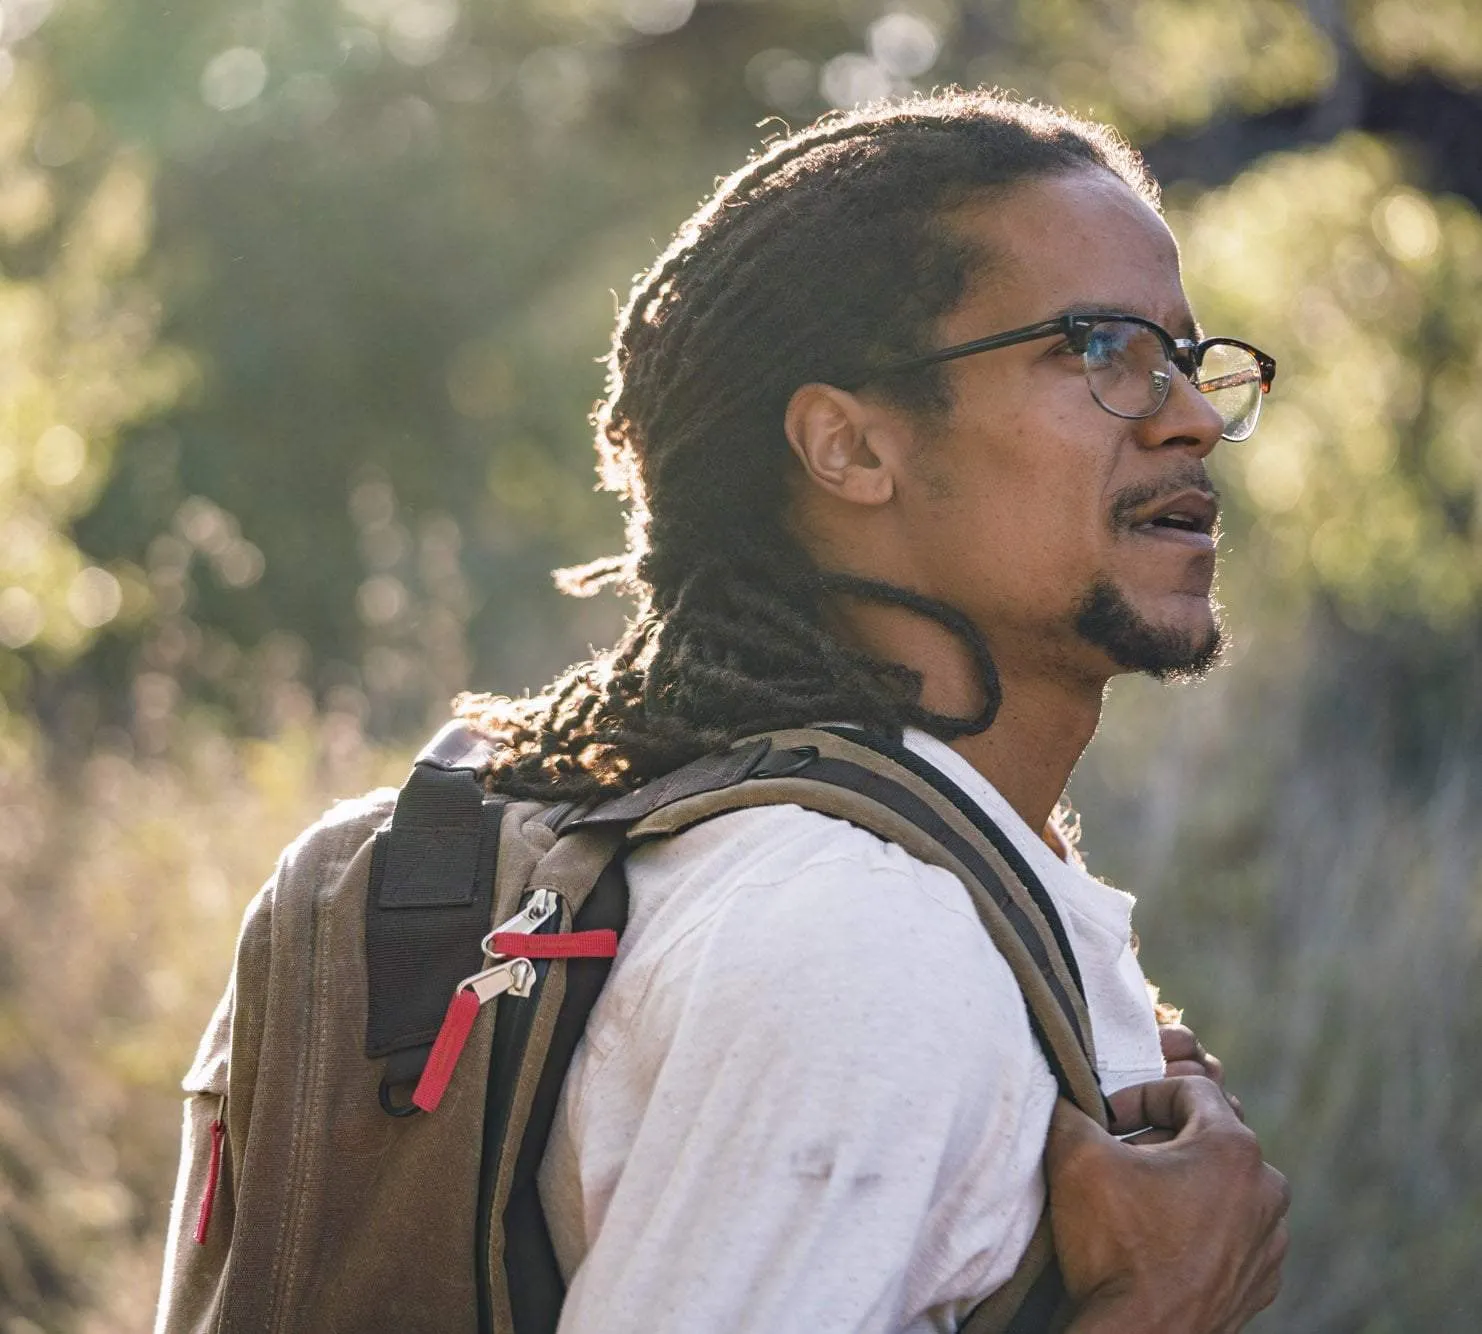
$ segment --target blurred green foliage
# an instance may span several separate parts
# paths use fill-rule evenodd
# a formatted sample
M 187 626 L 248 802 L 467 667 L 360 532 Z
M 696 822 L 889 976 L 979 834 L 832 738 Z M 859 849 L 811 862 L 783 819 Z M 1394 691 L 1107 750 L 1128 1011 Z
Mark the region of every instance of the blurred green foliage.
M 1482 1192 L 1476 1034 L 1482 808 L 1482 219 L 1482 10 L 1464 0 L 1228 0 L 503 0 L 298 0 L 282 3 L 6 0 L 0 60 L 0 950 L 0 1331 L 147 1329 L 175 1145 L 174 1082 L 224 975 L 239 910 L 281 846 L 334 797 L 396 778 L 406 749 L 465 685 L 520 691 L 614 633 L 620 606 L 557 599 L 546 572 L 617 547 L 619 513 L 593 490 L 588 415 L 616 298 L 713 182 L 776 128 L 835 106 L 948 81 L 996 83 L 1111 119 L 1160 161 L 1192 295 L 1205 326 L 1269 346 L 1281 368 L 1260 434 L 1213 457 L 1228 503 L 1223 589 L 1238 639 L 1229 668 L 1196 690 L 1122 686 L 1075 786 L 1094 866 L 1141 891 L 1146 963 L 1228 1062 L 1270 1154 L 1294 1180 L 1295 1236 L 1286 1294 L 1261 1327 L 1297 1331 L 1471 1329 L 1482 1291 L 1470 1254 Z

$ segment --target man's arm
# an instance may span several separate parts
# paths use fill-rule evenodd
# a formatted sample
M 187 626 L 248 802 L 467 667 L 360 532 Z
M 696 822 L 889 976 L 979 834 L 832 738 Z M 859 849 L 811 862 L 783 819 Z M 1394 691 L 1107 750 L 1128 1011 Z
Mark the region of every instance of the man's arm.
M 1183 1334 L 1231 1334 L 1274 1300 L 1287 1247 L 1289 1191 L 1285 1178 L 1263 1161 L 1258 1140 L 1239 1120 L 1219 1088 L 1206 1078 L 1184 1076 L 1131 1087 L 1111 1097 L 1117 1134 L 1145 1127 L 1174 1132 L 1167 1142 L 1143 1145 L 1124 1144 L 1063 1100 L 1056 1108 L 1046 1152 L 1055 1245 L 1061 1269 L 1078 1312 L 1068 1334 L 1139 1334 L 1151 1330 L 1176 1330 Z

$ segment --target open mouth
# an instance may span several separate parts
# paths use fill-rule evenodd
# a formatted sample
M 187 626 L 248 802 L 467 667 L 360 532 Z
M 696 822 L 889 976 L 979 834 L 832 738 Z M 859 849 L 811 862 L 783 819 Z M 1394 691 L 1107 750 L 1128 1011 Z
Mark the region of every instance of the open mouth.
M 1166 497 L 1153 509 L 1142 513 L 1130 526 L 1134 532 L 1151 536 L 1169 538 L 1204 547 L 1213 547 L 1218 513 L 1217 500 L 1211 493 L 1191 489 Z

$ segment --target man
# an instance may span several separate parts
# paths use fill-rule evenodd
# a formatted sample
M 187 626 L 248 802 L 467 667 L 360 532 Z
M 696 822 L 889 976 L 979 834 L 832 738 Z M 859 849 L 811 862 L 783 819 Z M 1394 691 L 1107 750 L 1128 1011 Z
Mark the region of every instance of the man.
M 843 722 L 895 741 L 1000 827 L 1050 894 L 1084 981 L 1100 1078 L 1123 1131 L 1150 1127 L 1160 1143 L 1124 1144 L 1058 1100 L 1017 985 L 954 876 L 839 820 L 788 806 L 739 811 L 640 849 L 627 859 L 631 918 L 565 1085 L 539 1185 L 566 1280 L 564 1334 L 838 1330 L 858 1334 L 951 1329 L 1016 1269 L 1050 1188 L 1056 1249 L 1079 1331 L 1231 1331 L 1274 1298 L 1285 1245 L 1286 1188 L 1209 1078 L 1220 1073 L 1184 1029 L 1160 1036 L 1130 936 L 1130 899 L 1084 874 L 1055 817 L 1060 793 L 1097 724 L 1104 685 L 1120 671 L 1192 675 L 1215 659 L 1220 632 L 1212 600 L 1216 504 L 1205 463 L 1218 441 L 1248 436 L 1274 368 L 1265 356 L 1231 340 L 1198 340 L 1154 187 L 1134 154 L 1107 129 L 988 94 L 955 93 L 830 119 L 779 143 L 724 182 L 637 285 L 618 325 L 598 427 L 607 478 L 632 504 L 628 553 L 567 576 L 576 592 L 616 578 L 636 592 L 640 609 L 622 643 L 532 700 L 466 697 L 463 716 L 504 743 L 486 784 L 509 794 L 584 801 L 634 788 L 746 735 L 773 728 Z
M 462 711 L 510 745 L 491 781 L 508 792 L 586 797 L 633 786 L 761 729 L 841 720 L 896 735 L 985 809 L 1030 860 L 1062 915 L 1085 980 L 1104 1090 L 1185 1135 L 1126 1170 L 1180 1160 L 1196 1196 L 1199 1133 L 1234 1133 L 1211 1088 L 1137 1091 L 1165 1074 L 1157 1029 L 1130 939 L 1129 899 L 1084 875 L 1057 828 L 1056 803 L 1097 724 L 1105 683 L 1120 671 L 1193 676 L 1215 660 L 1221 634 L 1213 602 L 1216 500 L 1205 462 L 1220 440 L 1248 435 L 1275 367 L 1236 342 L 1200 343 L 1155 189 L 1135 154 L 1104 127 L 975 92 L 912 102 L 828 121 L 783 141 L 723 183 L 634 290 L 616 334 L 598 433 L 608 478 L 633 504 L 628 556 L 575 574 L 576 589 L 626 578 L 641 600 L 626 640 L 534 701 L 467 699 Z M 1008 970 L 974 919 L 960 883 L 851 826 L 792 808 L 732 814 L 629 858 L 633 920 L 568 1082 L 541 1183 L 570 1288 L 563 1330 L 946 1329 L 1011 1273 L 1037 1219 L 1055 1091 Z M 1084 1231 L 1068 1175 L 1054 1185 L 1062 1258 L 1086 1328 L 1230 1329 L 1274 1296 L 1284 1237 L 1285 1188 L 1241 1132 L 1203 1159 L 1208 1195 L 1161 1201 L 1186 1273 L 1132 1293 L 1163 1243 L 1132 1225 L 1136 1186 L 1095 1220 L 1131 1250 L 1081 1266 Z M 1120 1148 L 1064 1112 L 1055 1135 L 1082 1165 Z M 1235 1140 L 1245 1177 L 1221 1203 L 1215 1181 Z M 1169 1035 L 1181 1071 L 1210 1069 L 1183 1032 Z M 1167 1098 L 1203 1098 L 1187 1126 Z M 1127 1311 L 1099 1312 L 1097 1294 L 1128 1298 Z

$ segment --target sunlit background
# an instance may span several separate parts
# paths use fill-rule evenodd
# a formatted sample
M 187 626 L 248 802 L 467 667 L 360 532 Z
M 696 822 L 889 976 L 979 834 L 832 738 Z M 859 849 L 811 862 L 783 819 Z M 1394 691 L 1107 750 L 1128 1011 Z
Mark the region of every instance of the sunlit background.
M 1214 455 L 1229 514 L 1222 588 L 1237 638 L 1230 665 L 1198 689 L 1123 683 L 1073 788 L 1093 868 L 1139 893 L 1144 964 L 1217 1052 L 1296 1197 L 1287 1289 L 1263 1331 L 1475 1330 L 1482 1302 L 1482 1054 L 1478 971 L 1482 836 L 1482 9 L 1471 0 L 449 0 L 0 0 L 0 1280 L 0 1332 L 147 1330 L 178 1135 L 177 1081 L 226 973 L 238 915 L 283 843 L 335 797 L 395 778 L 458 688 L 531 689 L 621 624 L 617 601 L 563 602 L 546 572 L 617 547 L 618 509 L 593 490 L 587 420 L 616 298 L 713 182 L 773 132 L 831 107 L 951 81 L 999 84 L 1115 121 L 1159 169 L 1203 323 L 1271 349 L 1282 369 L 1260 434 Z

